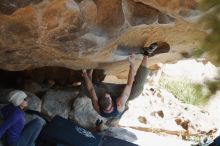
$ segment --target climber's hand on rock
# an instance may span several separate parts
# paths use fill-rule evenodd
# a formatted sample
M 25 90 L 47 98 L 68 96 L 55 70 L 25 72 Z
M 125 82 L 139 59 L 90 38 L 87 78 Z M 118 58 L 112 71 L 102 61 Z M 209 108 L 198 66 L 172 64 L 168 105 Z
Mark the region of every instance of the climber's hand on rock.
M 135 54 L 133 53 L 129 56 L 128 60 L 130 65 L 133 66 L 135 62 Z
M 88 74 L 91 81 L 92 79 L 93 69 L 91 69 L 90 71 L 89 69 L 89 74 Z
M 87 73 L 86 70 L 87 69 L 83 69 L 82 71 L 83 73 Z
M 99 119 L 97 119 L 95 124 L 97 125 L 95 126 L 100 126 L 103 122 L 103 120 Z
M 83 77 L 87 76 L 87 70 L 85 69 L 82 70 L 82 75 Z
M 96 126 L 96 131 L 100 132 L 101 130 L 101 125 L 103 124 L 103 120 L 99 119 L 97 119 L 95 124 Z

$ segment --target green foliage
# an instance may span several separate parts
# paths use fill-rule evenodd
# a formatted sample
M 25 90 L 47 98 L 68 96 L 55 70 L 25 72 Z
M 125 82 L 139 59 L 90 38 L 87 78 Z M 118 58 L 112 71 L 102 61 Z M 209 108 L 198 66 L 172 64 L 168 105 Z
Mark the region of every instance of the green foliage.
M 205 104 L 208 100 L 209 94 L 210 96 L 209 92 L 206 92 L 204 91 L 205 87 L 199 84 L 193 84 L 187 81 L 184 81 L 174 80 L 167 77 L 164 77 L 160 79 L 160 85 L 165 88 L 175 96 L 176 98 L 185 103 L 196 105 L 201 105 Z
M 208 59 L 217 66 L 219 66 L 220 64 L 220 0 L 203 0 L 199 1 L 199 9 L 203 11 L 204 13 L 203 17 L 201 19 L 198 23 L 198 26 L 202 27 L 202 29 L 207 31 L 209 33 L 208 34 L 204 40 L 201 40 L 201 48 L 199 48 L 194 52 L 194 56 L 196 57 L 200 57 L 203 53 L 207 53 L 209 57 Z M 218 78 L 218 81 L 213 82 L 209 82 L 207 85 L 213 95 L 215 92 L 215 91 L 220 89 L 220 81 Z
M 219 4 L 220 4 L 220 0 L 201 0 L 200 3 L 200 7 L 199 5 L 200 9 L 205 10 L 206 10 Z
M 220 79 L 215 80 L 217 81 L 210 81 L 206 83 L 208 87 L 210 92 L 213 94 L 215 94 L 215 93 L 219 88 L 220 90 Z
M 205 52 L 205 50 L 201 48 L 196 48 L 198 49 L 195 49 L 193 53 L 193 57 L 198 58 Z
M 210 60 L 217 65 L 220 65 L 220 24 L 220 0 L 203 0 L 200 2 L 200 6 L 199 6 L 202 11 L 204 11 L 205 14 L 199 22 L 200 27 L 201 26 L 205 26 L 205 29 L 210 31 L 205 39 L 206 40 L 202 40 L 202 48 L 199 50 L 203 50 L 203 51 L 208 53 L 210 57 Z

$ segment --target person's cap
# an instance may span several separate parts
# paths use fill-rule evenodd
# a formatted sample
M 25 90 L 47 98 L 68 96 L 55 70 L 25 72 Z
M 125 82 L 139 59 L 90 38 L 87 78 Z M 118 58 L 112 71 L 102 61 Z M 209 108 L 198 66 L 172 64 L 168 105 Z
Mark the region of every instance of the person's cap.
M 15 106 L 19 106 L 24 100 L 27 96 L 26 93 L 20 90 L 15 90 L 9 93 L 9 102 L 10 102 Z

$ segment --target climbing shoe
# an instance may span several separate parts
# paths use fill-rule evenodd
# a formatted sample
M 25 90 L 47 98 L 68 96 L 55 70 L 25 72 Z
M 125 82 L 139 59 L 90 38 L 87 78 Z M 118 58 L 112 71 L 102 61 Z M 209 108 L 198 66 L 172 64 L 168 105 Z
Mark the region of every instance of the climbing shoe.
M 149 47 L 145 47 L 143 48 L 144 52 L 144 55 L 151 57 L 157 54 L 165 53 L 169 52 L 170 48 L 169 44 L 168 44 L 165 42 L 154 42 L 156 43 L 152 43 Z

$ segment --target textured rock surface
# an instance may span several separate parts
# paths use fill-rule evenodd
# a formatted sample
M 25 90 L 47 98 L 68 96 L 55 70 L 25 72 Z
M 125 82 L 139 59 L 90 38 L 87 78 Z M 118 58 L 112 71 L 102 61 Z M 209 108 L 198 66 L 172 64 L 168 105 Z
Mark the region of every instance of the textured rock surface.
M 153 92 L 149 89 L 154 87 L 147 86 L 144 90 L 142 96 L 141 96 L 130 103 L 129 110 L 124 114 L 120 120 L 119 124 L 123 126 L 127 126 L 139 128 L 149 128 L 164 129 L 168 131 L 188 131 L 190 134 L 195 133 L 209 133 L 212 129 L 214 132 L 217 127 L 217 121 L 215 121 L 215 115 L 212 115 L 206 111 L 205 111 L 200 108 L 190 105 L 180 103 L 173 95 L 162 90 L 158 89 L 154 90 L 157 92 Z M 205 124 L 204 121 L 208 121 Z
M 98 113 L 93 109 L 92 103 L 90 98 L 86 97 L 80 97 L 82 98 L 78 98 L 74 101 L 73 108 L 70 114 L 70 119 L 77 121 L 81 126 L 88 128 L 93 128 L 95 127 L 95 123 L 98 118 L 102 119 Z
M 28 97 L 27 99 L 28 103 L 28 107 L 29 109 L 41 112 L 41 109 L 42 103 L 41 99 L 32 93 L 27 93 Z
M 0 89 L 0 102 L 4 104 L 7 104 L 8 102 L 8 94 L 12 91 L 14 90 L 11 89 Z
M 45 114 L 51 117 L 54 117 L 55 115 L 59 115 L 65 118 L 68 118 L 69 113 L 71 109 L 71 103 L 77 95 L 78 93 L 77 91 L 73 91 L 57 90 L 50 90 L 45 94 L 43 98 L 42 111 Z
M 211 114 L 215 115 L 219 115 L 220 111 L 219 102 L 220 104 L 220 91 L 218 90 L 215 95 L 212 96 L 210 101 L 209 102 L 204 108 L 204 109 L 209 111 Z M 214 120 L 218 122 L 216 122 L 217 124 L 219 130 L 220 128 L 220 118 L 219 116 L 215 116 L 215 119 Z M 216 135 L 220 135 L 220 130 L 216 132 L 219 133 Z
M 102 134 L 115 137 L 121 139 L 134 143 L 140 146 L 152 145 L 157 146 L 162 146 L 166 145 L 173 146 L 190 146 L 194 143 L 193 142 L 187 141 L 182 140 L 172 136 L 160 136 L 156 134 L 153 133 L 140 131 L 129 128 L 118 128 L 112 127 L 114 128 L 110 128 L 102 133 Z
M 189 55 L 198 45 L 197 40 L 205 35 L 198 27 L 194 27 L 193 23 L 195 16 L 200 14 L 196 9 L 197 3 L 193 0 L 174 0 L 170 1 L 166 0 L 110 0 L 112 1 L 92 0 L 26 0 L 22 1 L 2 0 L 0 4 L 0 68 L 7 70 L 17 70 L 31 69 L 46 66 L 60 66 L 70 68 L 75 70 L 85 68 L 102 68 L 106 69 L 107 73 L 117 74 L 125 72 L 127 64 L 122 60 L 120 56 L 115 56 L 114 52 L 118 45 L 125 45 L 129 48 L 147 46 L 153 42 L 158 41 L 164 41 L 170 44 L 171 48 L 171 52 L 166 54 L 155 56 L 150 59 L 149 66 L 159 62 L 167 62 L 177 60 L 183 57 L 184 54 Z

